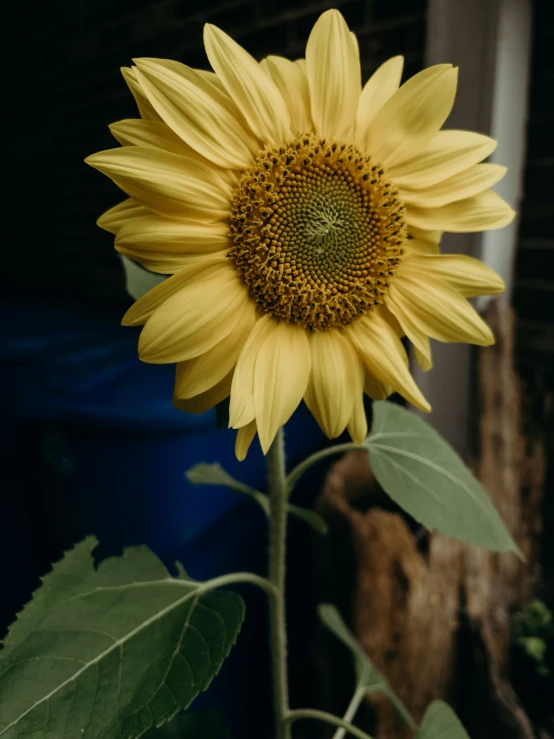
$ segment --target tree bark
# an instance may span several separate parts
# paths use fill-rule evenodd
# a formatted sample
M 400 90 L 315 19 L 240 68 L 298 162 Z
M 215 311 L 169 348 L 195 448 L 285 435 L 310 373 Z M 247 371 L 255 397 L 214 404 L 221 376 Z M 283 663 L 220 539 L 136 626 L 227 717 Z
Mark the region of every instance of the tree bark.
M 339 604 L 365 649 L 419 722 L 430 701 L 443 697 L 457 709 L 472 739 L 533 739 L 540 735 L 534 729 L 512 686 L 512 614 L 533 596 L 539 583 L 540 542 L 543 529 L 542 508 L 546 477 L 545 430 L 530 431 L 524 417 L 521 382 L 514 366 L 514 313 L 491 306 L 487 319 L 498 337 L 496 346 L 478 351 L 476 449 L 472 467 L 491 496 L 526 559 L 525 563 L 512 554 L 495 554 L 459 543 L 436 533 L 428 534 L 385 498 L 372 475 L 366 452 L 352 452 L 332 467 L 317 506 L 330 525 L 331 534 L 317 558 L 320 595 Z M 414 735 L 400 723 L 385 699 L 370 697 L 358 720 L 377 739 L 408 739 Z M 342 686 L 321 695 L 330 707 L 340 711 L 344 698 Z M 318 649 L 329 648 L 325 637 L 319 637 Z M 349 593 L 342 584 L 352 583 Z M 322 674 L 322 682 L 329 679 L 329 674 Z

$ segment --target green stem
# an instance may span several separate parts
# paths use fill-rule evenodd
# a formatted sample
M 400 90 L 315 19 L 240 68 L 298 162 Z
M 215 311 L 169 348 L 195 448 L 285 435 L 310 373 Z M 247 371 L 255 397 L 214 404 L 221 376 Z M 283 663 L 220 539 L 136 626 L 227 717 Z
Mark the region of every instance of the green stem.
M 287 642 L 286 633 L 285 600 L 285 563 L 287 512 L 287 488 L 284 443 L 284 430 L 280 428 L 267 454 L 269 499 L 270 503 L 269 530 L 269 580 L 275 589 L 270 601 L 270 637 L 274 690 L 275 739 L 291 739 L 290 726 L 285 720 L 288 710 Z
M 335 726 L 344 728 L 346 733 L 359 739 L 372 739 L 372 737 L 343 719 L 326 712 L 313 709 L 304 709 L 300 710 L 290 711 L 284 719 L 289 724 L 297 720 L 306 719 L 318 720 Z
M 327 457 L 349 451 L 355 450 L 359 450 L 360 446 L 352 442 L 340 444 L 327 448 L 315 453 L 297 465 L 292 471 L 287 478 L 287 489 L 290 494 L 300 477 L 314 464 Z
M 358 687 L 355 692 L 351 701 L 343 717 L 344 722 L 351 722 L 354 718 L 364 698 L 367 691 L 366 687 Z M 346 729 L 341 726 L 335 733 L 332 739 L 343 739 L 346 735 Z
M 275 587 L 271 581 L 265 578 L 249 572 L 238 572 L 220 576 L 210 580 L 200 583 L 193 593 L 196 594 L 206 592 L 229 585 L 245 583 L 254 585 L 266 591 L 269 596 L 275 596 L 277 592 Z M 183 582 L 180 580 L 174 580 L 171 582 Z

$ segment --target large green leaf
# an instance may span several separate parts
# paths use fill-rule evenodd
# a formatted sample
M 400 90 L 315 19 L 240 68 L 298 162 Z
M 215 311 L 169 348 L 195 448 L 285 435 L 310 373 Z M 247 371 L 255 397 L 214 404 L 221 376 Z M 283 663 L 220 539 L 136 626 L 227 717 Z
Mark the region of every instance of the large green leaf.
M 415 739 L 470 739 L 453 710 L 445 703 L 441 701 L 434 701 L 429 707 L 426 712 Z
M 407 725 L 415 731 L 416 726 L 408 710 L 392 690 L 387 680 L 372 663 L 362 646 L 348 628 L 336 607 L 330 604 L 319 604 L 318 611 L 320 618 L 325 625 L 351 652 L 355 663 L 358 687 L 373 692 L 379 692 L 387 696 Z
M 134 739 L 172 717 L 180 709 L 188 706 L 198 693 L 206 689 L 233 645 L 244 617 L 244 606 L 240 597 L 230 592 L 206 592 L 207 587 L 183 577 L 172 577 L 160 561 L 146 547 L 128 548 L 121 557 L 106 559 L 95 569 L 92 554 L 97 542 L 90 537 L 70 551 L 53 568 L 11 628 L 0 654 L 0 738 L 10 739 Z
M 415 519 L 430 530 L 436 530 L 448 536 L 495 551 L 519 551 L 486 492 L 455 451 L 425 421 L 398 405 L 385 401 L 373 403 L 374 417 L 372 432 L 364 443 L 368 448 L 372 470 L 378 482 L 394 501 Z

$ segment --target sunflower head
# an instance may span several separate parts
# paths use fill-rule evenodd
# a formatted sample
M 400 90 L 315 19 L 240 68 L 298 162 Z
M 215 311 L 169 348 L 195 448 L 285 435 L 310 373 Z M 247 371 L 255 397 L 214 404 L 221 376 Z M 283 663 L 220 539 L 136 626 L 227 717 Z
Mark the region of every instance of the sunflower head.
M 383 168 L 355 147 L 306 133 L 298 136 L 287 145 L 263 151 L 253 167 L 242 174 L 233 199 L 231 218 L 232 249 L 229 255 L 260 311 L 276 318 L 315 331 L 345 326 L 383 301 L 383 297 L 403 253 L 402 245 L 408 236 L 403 206 L 394 187 L 385 180 Z
M 307 42 L 306 58 L 294 61 L 270 56 L 259 63 L 222 31 L 208 24 L 203 37 L 213 72 L 200 71 L 170 60 L 140 59 L 122 72 L 136 101 L 141 118 L 122 121 L 110 127 L 121 147 L 92 155 L 86 161 L 109 176 L 129 197 L 100 217 L 99 225 L 115 235 L 116 249 L 152 271 L 171 276 L 137 301 L 124 317 L 124 324 L 143 325 L 138 354 L 149 363 L 177 363 L 174 404 L 190 412 L 203 412 L 230 396 L 230 425 L 237 429 L 237 455 L 242 458 L 257 431 L 264 453 L 281 427 L 303 399 L 326 434 L 332 439 L 346 430 L 360 443 L 367 432 L 362 393 L 380 400 L 395 390 L 424 411 L 430 409 L 409 372 L 403 337 L 414 343 L 417 359 L 426 370 L 431 367 L 430 338 L 487 345 L 494 339 L 466 298 L 502 291 L 503 281 L 490 269 L 470 257 L 439 254 L 441 232 L 479 231 L 508 225 L 514 212 L 490 189 L 506 171 L 497 164 L 481 163 L 496 148 L 493 139 L 469 132 L 442 129 L 454 102 L 458 71 L 445 63 L 426 69 L 401 85 L 402 57 L 385 62 L 362 87 L 358 44 L 338 10 L 327 11 L 318 19 Z

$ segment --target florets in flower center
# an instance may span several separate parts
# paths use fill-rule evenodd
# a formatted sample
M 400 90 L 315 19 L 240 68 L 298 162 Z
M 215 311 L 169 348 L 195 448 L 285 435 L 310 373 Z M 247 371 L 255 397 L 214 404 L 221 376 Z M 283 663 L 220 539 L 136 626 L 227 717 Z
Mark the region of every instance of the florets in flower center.
M 234 246 L 230 255 L 259 310 L 282 320 L 316 330 L 322 330 L 345 325 L 380 304 L 403 254 L 402 245 L 407 236 L 403 207 L 394 189 L 385 179 L 383 169 L 352 146 L 306 135 L 298 138 L 289 145 L 264 152 L 254 166 L 242 175 L 233 199 L 231 229 Z

